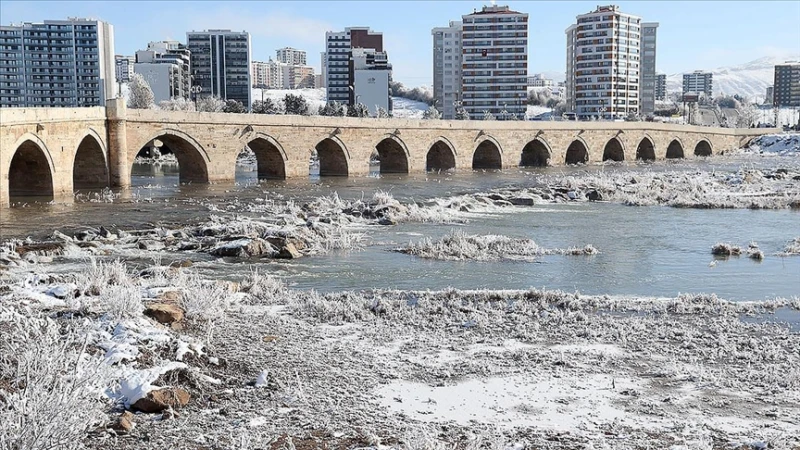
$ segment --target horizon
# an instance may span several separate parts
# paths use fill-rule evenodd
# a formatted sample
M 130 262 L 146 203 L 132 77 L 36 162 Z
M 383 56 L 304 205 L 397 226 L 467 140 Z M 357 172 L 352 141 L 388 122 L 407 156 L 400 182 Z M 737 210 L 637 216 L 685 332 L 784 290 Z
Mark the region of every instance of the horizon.
M 187 9 L 187 2 L 135 2 L 136 7 L 154 4 L 160 12 L 146 19 L 130 14 L 129 2 L 30 2 L 8 0 L 0 3 L 3 24 L 85 17 L 106 21 L 114 27 L 115 54 L 133 55 L 152 41 L 175 40 L 186 43 L 186 32 L 210 29 L 227 29 L 250 32 L 251 38 L 251 56 L 253 61 L 265 61 L 274 57 L 277 49 L 289 46 L 307 52 L 307 63 L 320 73 L 320 52 L 324 51 L 325 31 L 340 31 L 347 27 L 366 26 L 383 34 L 389 59 L 393 66 L 393 79 L 411 87 L 432 85 L 432 28 L 442 26 L 490 3 L 467 1 L 424 3 L 396 1 L 375 3 L 357 2 L 202 2 L 203 9 Z M 614 3 L 624 12 L 640 16 L 643 21 L 659 23 L 657 43 L 657 72 L 668 75 L 742 65 L 762 58 L 785 59 L 800 59 L 800 2 L 726 3 L 724 10 L 719 10 L 719 2 L 659 2 L 626 1 Z M 542 73 L 549 78 L 563 81 L 566 62 L 564 30 L 575 21 L 575 16 L 595 9 L 598 2 L 534 2 L 513 1 L 496 3 L 530 14 L 528 46 L 528 75 Z M 703 27 L 686 18 L 693 17 L 709 18 Z M 739 22 L 746 17 L 748 32 L 743 38 Z M 314 5 L 298 12 L 297 4 Z

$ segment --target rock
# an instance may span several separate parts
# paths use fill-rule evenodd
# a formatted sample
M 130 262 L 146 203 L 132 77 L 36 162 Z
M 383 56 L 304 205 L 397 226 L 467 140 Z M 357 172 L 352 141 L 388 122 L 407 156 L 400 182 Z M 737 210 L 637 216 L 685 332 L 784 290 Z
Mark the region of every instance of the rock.
M 249 238 L 243 238 L 226 243 L 211 250 L 212 255 L 223 257 L 248 257 L 265 255 L 266 254 L 271 255 L 275 253 L 275 250 L 270 243 L 262 239 L 258 238 L 253 239 Z
M 63 285 L 53 287 L 46 292 L 47 295 L 54 297 L 58 299 L 65 299 L 74 291 L 71 287 Z
M 99 233 L 100 236 L 104 238 L 108 238 L 112 235 L 104 226 L 100 226 Z
M 603 199 L 602 194 L 601 194 L 596 190 L 591 190 L 586 193 L 586 196 L 589 201 L 600 201 Z
M 276 256 L 276 258 L 283 259 L 294 259 L 301 258 L 303 255 L 296 248 L 292 243 L 287 243 L 284 247 L 280 249 L 280 250 Z
M 93 232 L 88 230 L 84 230 L 82 231 L 76 232 L 74 236 L 74 239 L 80 241 L 86 241 L 90 240 L 96 236 L 97 235 Z
M 175 261 L 171 262 L 169 266 L 173 268 L 185 268 L 192 267 L 194 262 L 188 259 L 187 260 Z
M 149 251 L 154 251 L 163 250 L 165 247 L 164 243 L 160 241 L 143 239 L 144 240 L 139 240 L 138 244 L 138 248 L 142 250 Z
M 143 314 L 154 319 L 158 322 L 164 324 L 169 324 L 182 321 L 184 317 L 184 311 L 176 305 L 164 303 L 157 303 L 149 305 L 145 310 Z
M 135 417 L 133 413 L 129 411 L 124 411 L 121 415 L 117 420 L 111 427 L 117 434 L 127 434 L 131 432 L 135 425 L 134 418 Z
M 381 225 L 396 225 L 397 223 L 396 221 L 392 219 L 387 217 L 382 217 L 384 218 L 379 219 L 378 224 Z
M 497 201 L 498 200 L 506 200 L 505 197 L 499 194 L 489 194 L 488 197 L 489 199 Z
M 503 207 L 512 206 L 513 206 L 512 203 L 506 200 L 496 200 L 493 202 L 495 206 Z
M 568 191 L 566 194 L 569 199 L 572 200 L 576 200 L 577 198 L 577 193 L 574 191 Z
M 178 245 L 178 250 L 180 251 L 197 250 L 201 248 L 201 244 L 197 242 L 195 242 L 181 241 Z
M 17 246 L 15 250 L 18 255 L 23 256 L 29 253 L 42 256 L 54 256 L 63 254 L 64 244 L 61 242 L 42 242 L 38 243 L 26 244 Z
M 73 242 L 73 238 L 70 237 L 56 230 L 57 231 L 54 231 L 51 237 L 55 240 L 57 241 L 64 242 Z
M 166 291 L 162 292 L 158 299 L 164 302 L 177 303 L 181 298 L 181 292 L 174 290 L 172 291 Z
M 513 197 L 507 200 L 513 205 L 520 206 L 534 206 L 535 204 L 535 199 L 531 197 Z
M 189 393 L 185 390 L 180 388 L 164 388 L 150 391 L 147 396 L 136 401 L 130 408 L 147 413 L 160 412 L 170 408 L 175 409 L 187 405 L 191 397 Z
M 161 416 L 161 420 L 177 419 L 180 415 L 171 408 L 170 409 L 165 409 Z

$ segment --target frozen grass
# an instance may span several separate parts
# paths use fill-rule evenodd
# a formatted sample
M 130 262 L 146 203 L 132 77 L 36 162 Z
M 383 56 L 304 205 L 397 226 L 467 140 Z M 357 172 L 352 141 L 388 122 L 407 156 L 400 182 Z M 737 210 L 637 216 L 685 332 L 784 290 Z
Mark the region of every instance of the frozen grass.
M 782 252 L 778 254 L 781 256 L 787 256 L 800 255 L 800 237 L 797 237 L 787 243 L 785 248 Z
M 10 320 L 0 320 L 0 400 L 0 448 L 40 450 L 51 449 L 77 449 L 83 447 L 82 440 L 86 432 L 104 422 L 104 404 L 101 400 L 102 390 L 111 383 L 111 373 L 101 359 L 86 354 L 86 340 L 77 329 L 68 324 L 64 326 L 49 319 L 27 317 L 14 313 L 0 315 Z
M 713 246 L 711 251 L 713 255 L 718 256 L 737 256 L 742 253 L 742 249 L 738 246 L 733 245 L 728 243 L 718 243 Z
M 457 261 L 469 260 L 474 261 L 496 261 L 505 259 L 510 260 L 532 261 L 537 257 L 547 255 L 593 255 L 599 252 L 592 246 L 587 244 L 584 248 L 550 249 L 542 248 L 532 240 L 493 235 L 469 235 L 462 230 L 456 230 L 436 241 L 426 238 L 416 243 L 410 243 L 408 246 L 396 249 L 396 251 L 424 258 Z

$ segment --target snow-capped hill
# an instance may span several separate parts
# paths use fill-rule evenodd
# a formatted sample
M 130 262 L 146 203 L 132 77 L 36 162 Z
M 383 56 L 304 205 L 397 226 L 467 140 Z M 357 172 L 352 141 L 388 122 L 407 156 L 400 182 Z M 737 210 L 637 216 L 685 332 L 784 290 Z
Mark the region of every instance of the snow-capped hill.
M 713 75 L 713 96 L 738 94 L 751 100 L 764 101 L 766 87 L 773 85 L 774 75 L 774 66 L 789 61 L 800 61 L 800 55 L 791 57 L 763 57 L 740 65 L 718 68 L 710 70 Z M 667 76 L 667 91 L 682 91 L 683 72 Z

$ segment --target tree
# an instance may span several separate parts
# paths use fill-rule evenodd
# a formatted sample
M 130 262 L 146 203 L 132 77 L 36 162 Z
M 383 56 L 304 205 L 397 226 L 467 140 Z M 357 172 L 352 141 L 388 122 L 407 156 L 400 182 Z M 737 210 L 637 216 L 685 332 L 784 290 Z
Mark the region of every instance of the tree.
M 463 106 L 462 102 L 457 102 L 455 105 L 455 113 L 454 118 L 457 120 L 470 120 L 470 116 L 468 112 Z
M 391 117 L 390 113 L 385 109 L 381 107 L 378 107 L 376 111 L 376 117 L 382 119 Z
M 425 120 L 437 120 L 441 119 L 441 113 L 434 106 L 430 106 L 425 112 L 424 110 L 423 117 L 421 117 Z
M 129 98 L 127 104 L 128 107 L 134 109 L 148 109 L 154 107 L 154 95 L 152 90 L 148 83 L 141 74 L 133 73 L 130 76 L 130 81 L 128 85 L 129 89 Z
M 429 105 L 433 105 L 434 103 L 433 95 L 431 91 L 418 87 L 411 89 L 406 88 L 402 83 L 395 81 L 390 81 L 389 84 L 391 96 L 406 98 L 411 100 L 423 102 Z
M 178 97 L 170 100 L 166 100 L 162 101 L 158 105 L 160 109 L 167 111 L 195 111 L 196 109 L 194 103 L 187 99 L 182 97 Z
M 218 97 L 212 96 L 207 96 L 201 98 L 197 100 L 196 109 L 201 112 L 222 112 L 226 106 L 226 102 Z
M 308 105 L 306 100 L 303 96 L 287 93 L 283 100 L 284 104 L 284 109 L 286 114 L 299 115 L 308 115 L 309 113 Z
M 757 116 L 759 112 L 756 107 L 752 104 L 748 103 L 743 103 L 738 107 L 736 109 L 737 115 L 738 115 L 736 124 L 738 128 L 748 128 L 752 126 L 755 122 Z
M 495 116 L 489 111 L 488 110 L 484 110 L 483 113 L 482 120 L 496 120 Z
M 256 114 L 281 114 L 277 104 L 270 98 L 266 98 L 264 101 L 259 100 L 253 101 L 252 112 Z
M 358 103 L 354 105 L 349 105 L 347 109 L 347 117 L 355 117 L 360 118 L 369 117 L 370 115 L 368 108 L 363 103 Z
M 223 108 L 223 112 L 228 113 L 235 113 L 240 114 L 248 112 L 243 104 L 237 100 L 230 99 L 225 102 L 225 106 Z
M 319 107 L 318 112 L 319 116 L 332 116 L 341 117 L 345 115 L 345 108 L 343 108 L 343 105 L 336 101 L 329 101 L 323 106 Z

